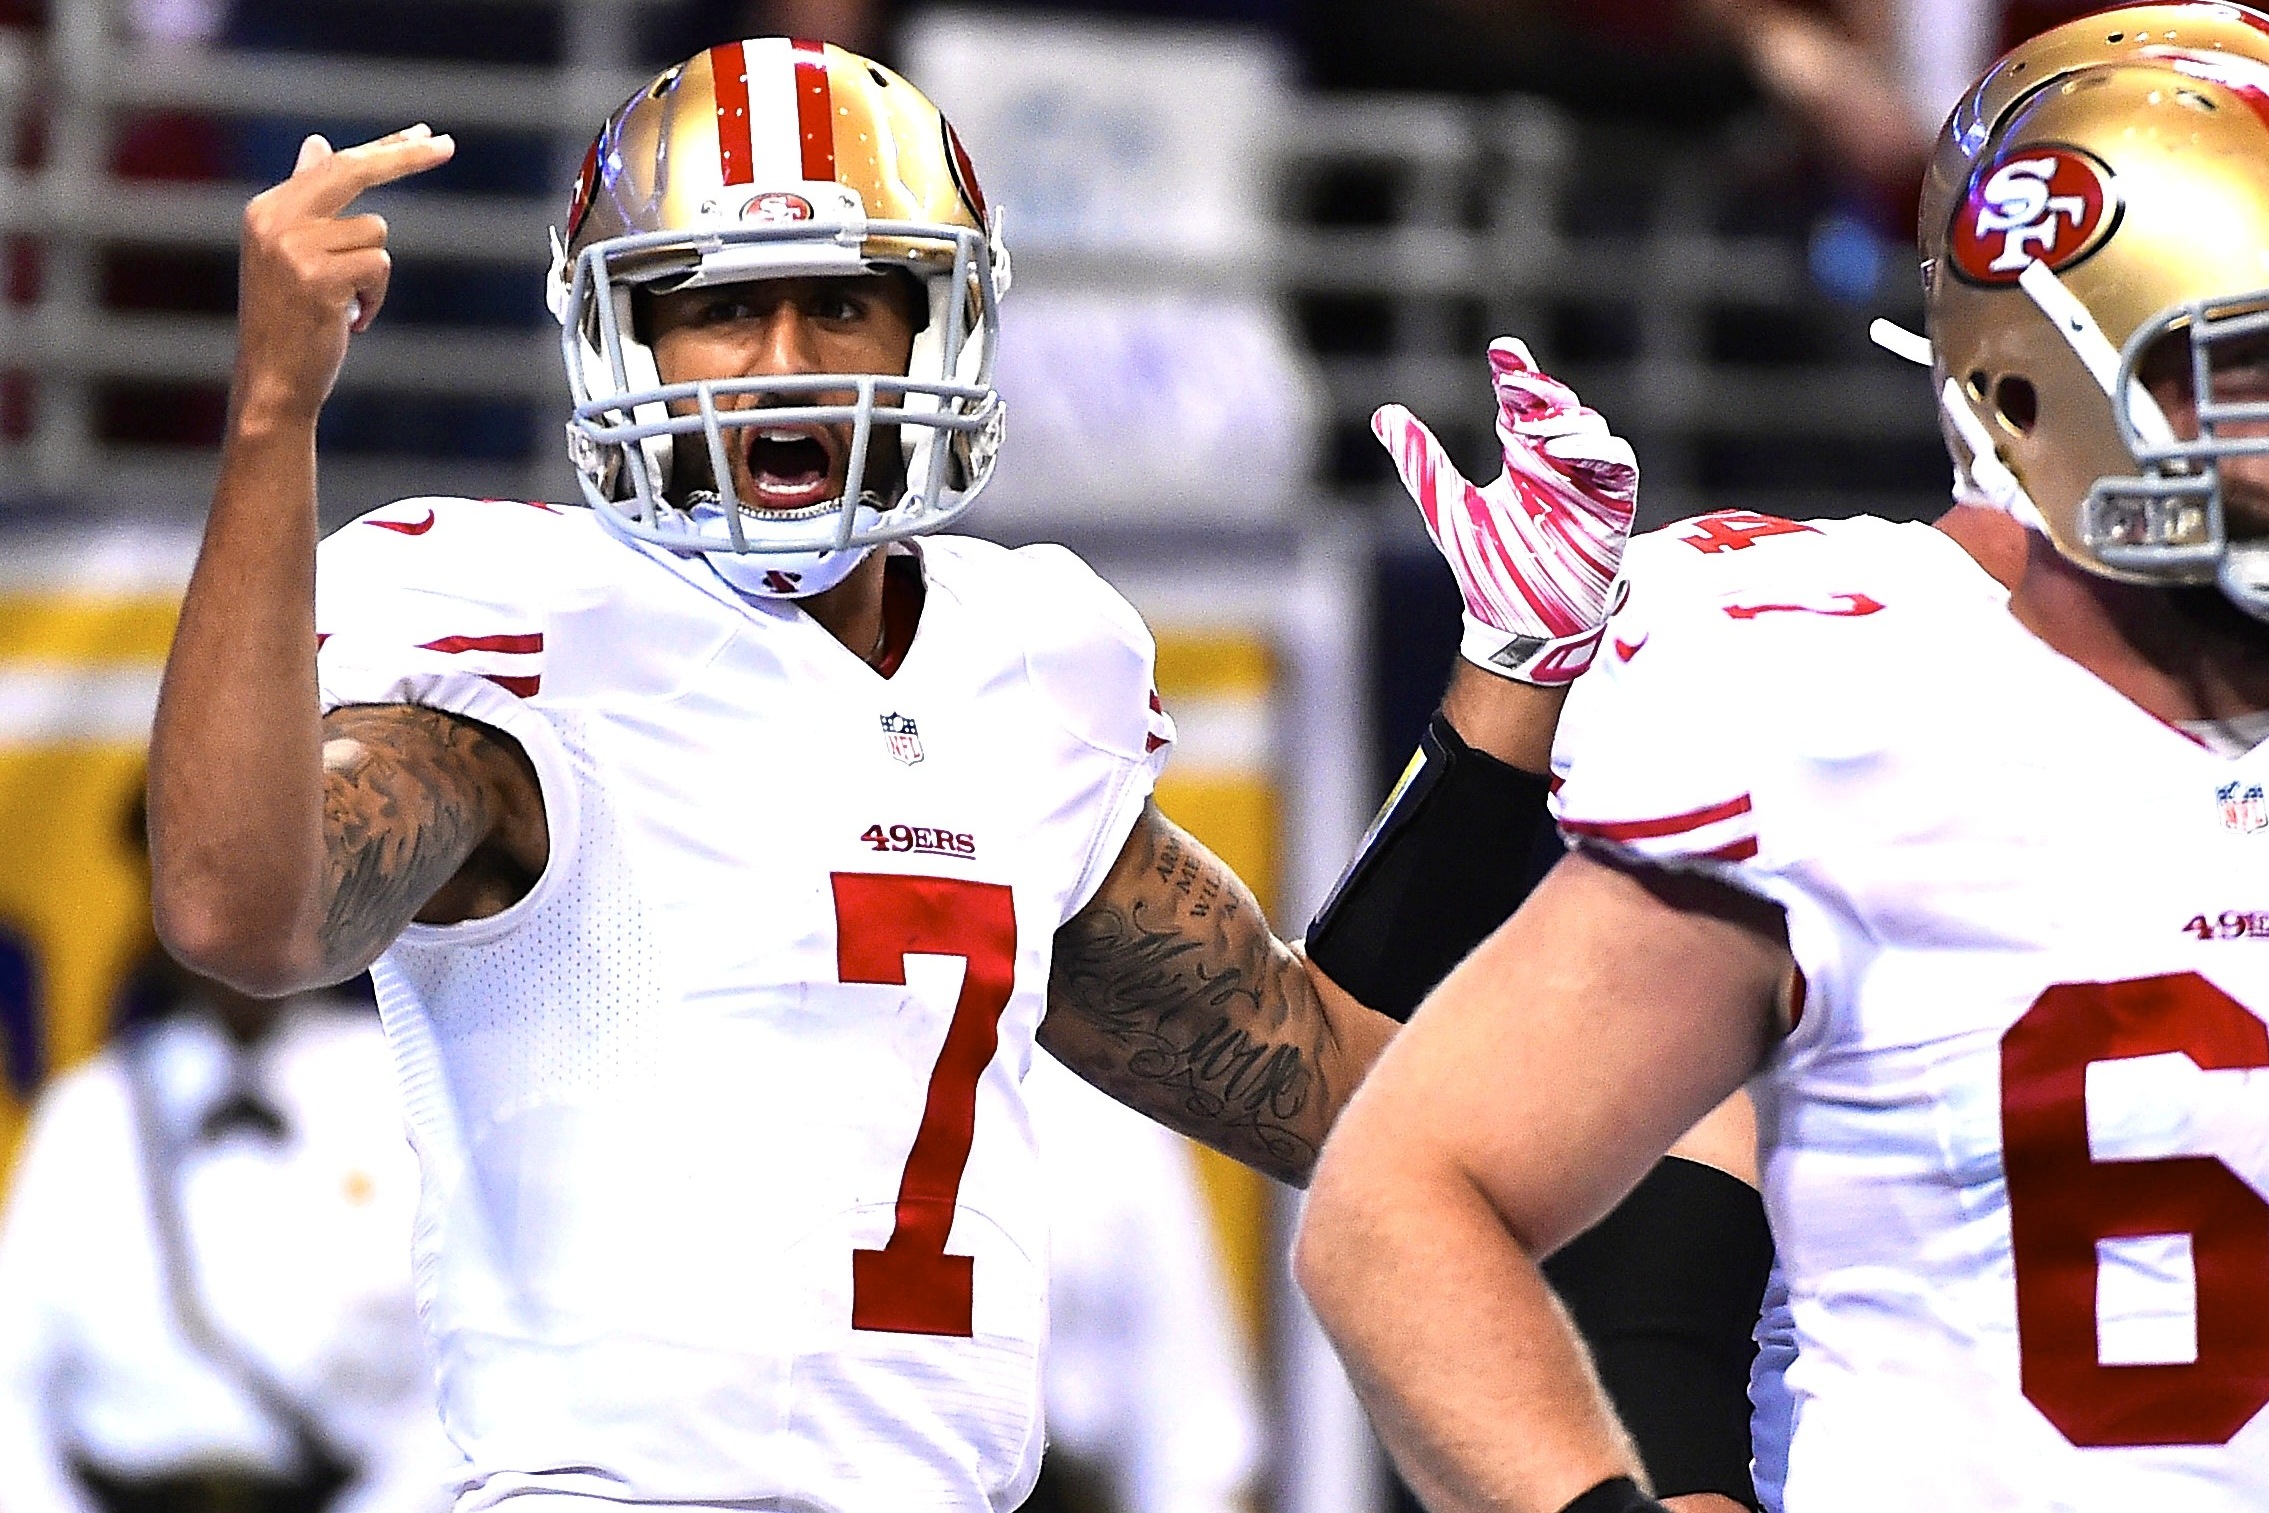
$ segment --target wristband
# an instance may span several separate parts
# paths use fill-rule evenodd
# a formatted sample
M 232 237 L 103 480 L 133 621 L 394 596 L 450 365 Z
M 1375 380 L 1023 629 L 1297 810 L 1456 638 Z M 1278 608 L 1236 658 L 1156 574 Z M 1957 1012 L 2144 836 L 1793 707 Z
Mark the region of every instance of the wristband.
M 1437 712 L 1412 760 L 1309 930 L 1304 947 L 1311 961 L 1358 1001 L 1402 1022 L 1457 963 L 1514 912 L 1560 851 L 1546 806 L 1549 781 L 1468 747 L 1445 716 Z
M 1758 1507 L 1752 1476 L 1750 1377 L 1756 1354 L 1754 1335 L 1774 1252 L 1761 1197 L 1748 1183 L 1706 1164 L 1668 1156 L 1605 1219 L 1546 1260 L 1543 1269 L 1591 1352 L 1601 1381 L 1657 1492 L 1666 1496 L 1713 1492 L 1753 1508 Z
M 1663 1504 L 1648 1496 L 1629 1477 L 1616 1476 L 1595 1486 L 1564 1506 L 1560 1513 L 1668 1513 Z

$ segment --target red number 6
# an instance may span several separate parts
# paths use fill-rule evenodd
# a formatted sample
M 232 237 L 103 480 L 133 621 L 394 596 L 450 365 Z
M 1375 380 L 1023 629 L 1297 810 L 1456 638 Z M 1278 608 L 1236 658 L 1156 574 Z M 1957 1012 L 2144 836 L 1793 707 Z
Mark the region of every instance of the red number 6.
M 2224 1444 L 2269 1402 L 2269 1203 L 2211 1156 L 2099 1161 L 2091 1159 L 2085 1093 L 2090 1063 L 2180 1051 L 2206 1070 L 2269 1066 L 2269 1027 L 2195 972 L 2113 983 L 2059 985 L 2044 992 L 2002 1040 L 2002 1119 L 2023 1393 L 2076 1446 Z M 2196 1292 L 2196 1359 L 2180 1364 L 2103 1364 L 2099 1359 L 2096 1310 L 2098 1240 L 2164 1234 L 2191 1236 Z
M 1013 993 L 1017 935 L 1012 891 L 1006 886 L 956 879 L 884 874 L 833 874 L 838 932 L 838 976 L 845 983 L 905 985 L 904 958 L 910 953 L 961 956 L 967 967 L 942 1048 L 929 1080 L 925 1108 L 903 1171 L 892 1232 L 883 1251 L 853 1251 L 853 1329 L 969 1337 L 973 1332 L 973 1260 L 944 1252 L 973 1138 L 977 1083 L 996 1051 L 998 1022 Z

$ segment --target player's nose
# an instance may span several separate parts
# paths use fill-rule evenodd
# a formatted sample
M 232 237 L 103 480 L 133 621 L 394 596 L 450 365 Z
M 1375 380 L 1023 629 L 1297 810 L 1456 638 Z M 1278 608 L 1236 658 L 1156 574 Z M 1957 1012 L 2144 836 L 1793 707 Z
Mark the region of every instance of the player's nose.
M 753 377 L 807 374 L 821 371 L 817 333 L 809 316 L 789 301 L 783 301 L 755 326 L 748 358 L 748 375 Z

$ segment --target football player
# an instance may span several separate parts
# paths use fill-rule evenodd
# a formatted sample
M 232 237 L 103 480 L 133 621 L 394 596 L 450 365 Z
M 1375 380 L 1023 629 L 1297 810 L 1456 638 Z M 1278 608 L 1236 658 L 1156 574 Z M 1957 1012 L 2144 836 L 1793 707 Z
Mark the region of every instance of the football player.
M 2269 966 L 2254 955 L 2269 706 L 2269 262 L 2269 19 L 2232 5 L 2164 5 L 2111 10 L 2048 32 L 1999 61 L 1956 110 L 1940 140 L 1920 223 L 1933 378 L 1964 485 L 2031 528 L 2006 591 L 1944 532 L 1865 521 L 1832 531 L 1758 517 L 1710 517 L 1641 539 L 1598 667 L 1572 691 L 1555 748 L 1557 819 L 1578 849 L 1419 1012 L 1348 1109 L 1320 1166 L 1297 1266 L 1396 1455 L 1431 1507 L 1597 1512 L 1658 1507 L 1532 1262 L 1593 1222 L 1693 1122 L 1746 1082 L 1758 1100 L 1759 1168 L 1791 1300 L 1794 1419 L 1785 1508 L 2259 1506 L 2269 1491 L 2269 1360 L 2253 1322 L 2269 1275 L 2269 1116 L 2253 1069 L 2269 1067 Z
M 316 545 L 315 421 L 353 335 L 377 316 L 389 278 L 384 221 L 349 209 L 360 192 L 436 166 L 453 148 L 422 126 L 336 153 L 319 137 L 245 215 L 239 350 L 221 476 L 161 696 L 150 783 L 157 914 L 170 948 L 211 975 L 268 995 L 373 968 L 424 1173 L 416 1262 L 446 1424 L 465 1456 L 463 1509 L 531 1494 L 644 1504 L 1008 1510 L 1032 1488 L 1040 1444 L 1037 1360 L 1045 1330 L 1045 1215 L 1020 1081 L 1036 1040 L 1121 1100 L 1289 1182 L 1304 1182 L 1327 1125 L 1392 1028 L 1274 938 L 1242 883 L 1148 801 L 1174 732 L 1153 688 L 1151 638 L 1130 607 L 1060 547 L 1010 551 L 943 533 L 984 486 L 1002 431 L 990 370 L 1009 264 L 973 169 L 945 119 L 903 78 L 833 46 L 759 38 L 716 47 L 661 75 L 612 115 L 586 157 L 554 266 L 581 505 L 429 497 L 386 505 Z M 1557 677 L 1596 639 L 1633 503 L 1627 491 L 1591 499 L 1547 465 L 1580 505 L 1594 560 L 1552 608 Z
M 1581 524 L 1609 500 L 1635 494 L 1636 458 L 1566 386 L 1537 371 L 1525 345 L 1505 337 L 1488 352 L 1505 467 L 1487 486 L 1471 485 L 1425 426 L 1400 405 L 1384 406 L 1372 420 L 1461 591 L 1463 628 L 1457 671 L 1416 755 L 1305 939 L 1309 958 L 1364 1003 L 1406 1021 L 1427 991 L 1521 902 L 1556 846 L 1546 805 L 1552 736 L 1574 669 L 1589 661 L 1598 642 L 1600 541 Z M 1575 1322 L 1655 1484 L 1685 1513 L 1723 1513 L 1752 1504 L 1749 1372 L 1771 1247 L 1755 1186 L 1753 1118 L 1739 1097 L 1686 1134 L 1605 1220 L 1549 1258 L 1547 1275 Z M 1573 480 L 1583 492 L 1559 506 Z
M 1550 475 L 1533 465 L 1548 446 L 1576 457 L 1599 422 L 1556 382 L 1532 370 L 1524 346 L 1501 338 L 1490 354 L 1506 468 L 1489 486 L 1470 485 L 1423 424 L 1398 405 L 1384 406 L 1372 419 L 1464 597 L 1462 655 L 1424 742 L 1304 942 L 1309 958 L 1361 1001 L 1405 1023 L 1428 991 L 1515 910 L 1562 847 L 1549 839 L 1550 752 L 1566 688 L 1502 656 L 1537 636 L 1530 583 L 1567 573 L 1594 549 L 1584 537 L 1548 528 L 1559 514 L 1538 498 Z M 1566 1309 L 1658 1495 L 1681 1513 L 1729 1513 L 1736 1504 L 1777 1510 L 1789 1418 L 1780 1376 L 1792 1347 L 1756 1177 L 1754 1109 L 1744 1092 L 1703 1118 L 1602 1220 L 1544 1260 L 1542 1270 Z M 2021 575 L 2027 533 L 2008 513 L 1983 499 L 1965 475 L 1956 477 L 1956 503 L 1933 523 L 2005 586 Z M 1714 585 L 1724 593 L 1769 592 L 1788 575 L 1762 552 L 1724 560 Z M 1778 524 L 1748 512 L 1727 512 L 1685 530 L 1753 533 Z M 1850 535 L 1864 551 L 1878 521 L 1816 521 L 1808 536 Z

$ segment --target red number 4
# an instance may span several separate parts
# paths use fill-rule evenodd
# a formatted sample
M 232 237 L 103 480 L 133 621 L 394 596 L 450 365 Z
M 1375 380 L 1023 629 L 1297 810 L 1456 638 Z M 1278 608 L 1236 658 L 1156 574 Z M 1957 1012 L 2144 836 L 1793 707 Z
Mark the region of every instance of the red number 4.
M 2016 1290 L 2021 1385 L 2025 1395 L 2075 1446 L 2222 1445 L 2269 1403 L 2269 1216 L 2269 1203 L 2217 1159 L 2201 1156 L 2095 1161 L 2090 1154 L 2085 1077 L 2090 1063 L 2179 1051 L 2206 1070 L 2269 1066 L 2269 1026 L 2196 973 L 2185 973 L 2112 983 L 2058 985 L 2043 993 L 2002 1038 L 2002 1123 Z M 2096 1299 L 2099 1240 L 2170 1234 L 2190 1235 L 2195 1279 L 2196 1359 L 2178 1364 L 2103 1364 L 2099 1358 Z
M 845 983 L 905 985 L 905 956 L 922 953 L 963 957 L 967 967 L 947 1032 L 928 1084 L 926 1103 L 901 1179 L 892 1234 L 881 1251 L 853 1251 L 853 1329 L 968 1337 L 973 1334 L 973 1260 L 945 1252 L 972 1143 L 978 1082 L 997 1049 L 998 1020 L 1012 996 L 1017 942 L 1012 892 L 1005 886 L 957 879 L 898 875 L 834 874 L 832 878 L 838 930 L 838 976 Z
M 1678 538 L 1705 555 L 1747 549 L 1761 539 L 1778 535 L 1816 532 L 1814 527 L 1753 511 L 1728 510 L 1693 518 L 1679 526 Z

